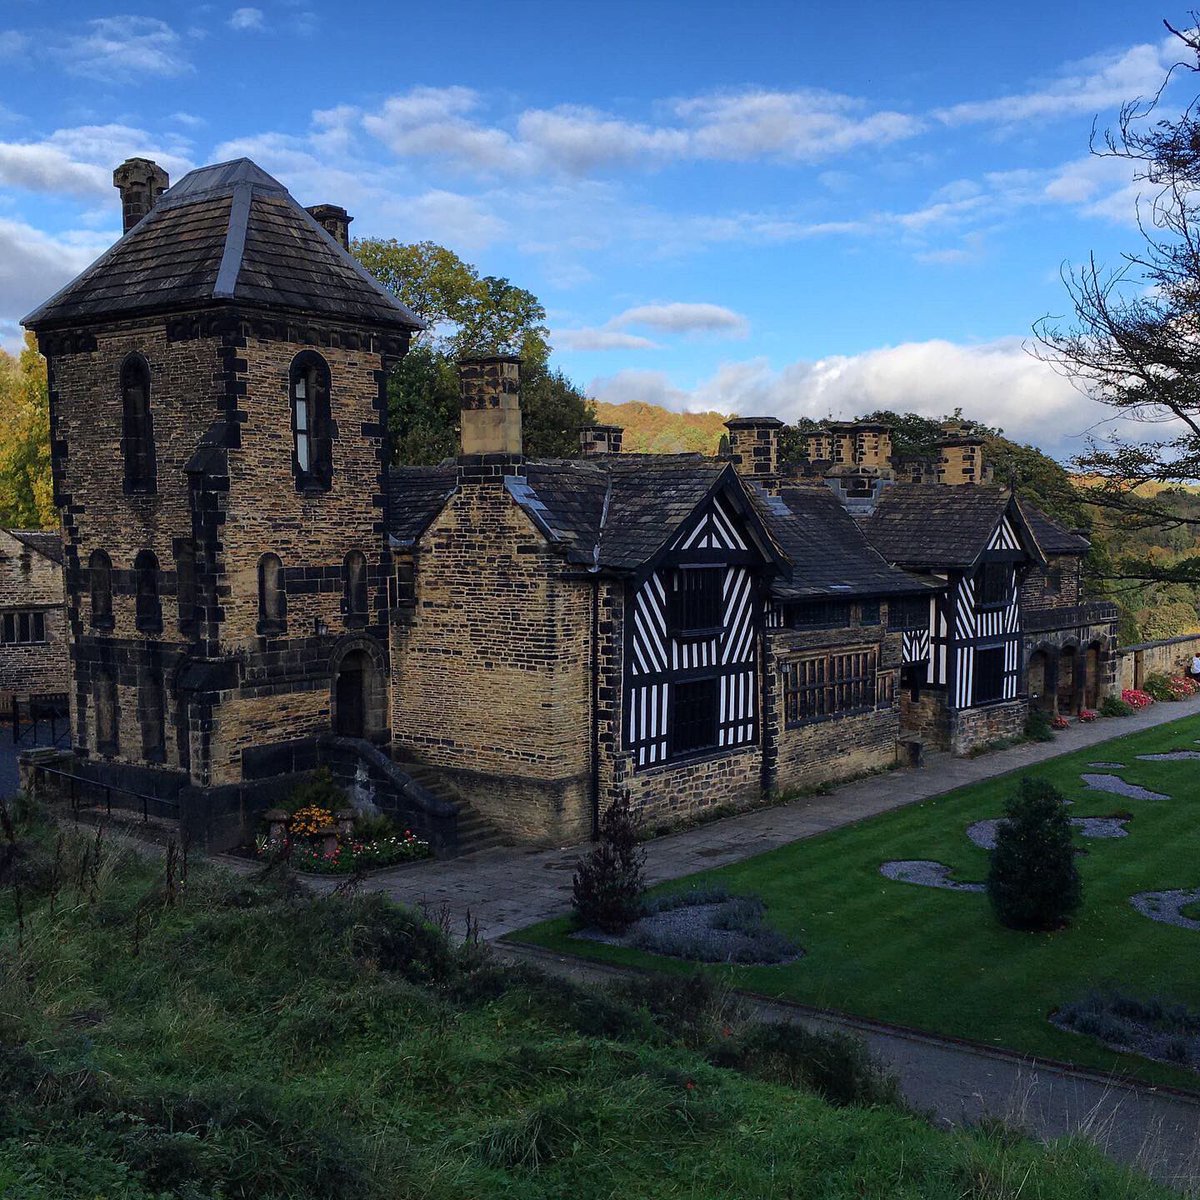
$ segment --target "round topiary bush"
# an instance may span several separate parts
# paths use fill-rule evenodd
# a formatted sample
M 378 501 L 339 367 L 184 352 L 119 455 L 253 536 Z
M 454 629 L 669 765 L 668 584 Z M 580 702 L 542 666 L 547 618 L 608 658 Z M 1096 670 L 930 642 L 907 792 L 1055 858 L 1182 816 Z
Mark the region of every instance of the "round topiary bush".
M 1025 930 L 1055 930 L 1067 924 L 1082 900 L 1081 882 L 1076 868 L 1072 832 L 1062 794 L 1047 781 L 1023 777 L 1016 795 L 1006 803 L 1006 820 L 998 825 L 987 883 L 987 893 L 999 921 L 1010 928 Z

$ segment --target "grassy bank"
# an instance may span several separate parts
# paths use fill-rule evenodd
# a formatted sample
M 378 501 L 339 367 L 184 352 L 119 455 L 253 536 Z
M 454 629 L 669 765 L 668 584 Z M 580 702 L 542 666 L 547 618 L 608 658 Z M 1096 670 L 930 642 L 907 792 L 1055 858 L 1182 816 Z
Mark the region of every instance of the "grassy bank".
M 310 897 L 286 878 L 251 883 L 214 870 L 147 862 L 116 846 L 42 827 L 20 827 L 0 844 L 0 1188 L 7 1200 L 220 1200 L 286 1197 L 563 1197 L 787 1197 L 990 1198 L 1166 1197 L 1167 1193 L 1106 1163 L 1089 1147 L 1067 1142 L 1043 1149 L 1005 1132 L 941 1133 L 889 1101 L 889 1089 L 850 1045 L 764 1030 L 745 1021 L 723 992 L 702 978 L 650 981 L 604 996 L 493 962 L 475 947 L 453 947 L 437 928 L 375 896 Z
M 965 836 L 972 822 L 1002 815 L 1005 798 L 1014 791 L 1016 776 L 999 777 L 694 878 L 722 882 L 733 893 L 755 893 L 767 901 L 767 920 L 805 948 L 807 955 L 795 963 L 765 968 L 712 968 L 717 977 L 758 992 L 1105 1069 L 1123 1070 L 1146 1079 L 1196 1089 L 1200 1080 L 1191 1072 L 1112 1052 L 1092 1040 L 1054 1028 L 1046 1018 L 1058 1005 L 1104 987 L 1200 1005 L 1200 933 L 1150 921 L 1133 910 L 1128 898 L 1138 891 L 1200 887 L 1200 762 L 1141 762 L 1138 755 L 1199 748 L 1200 721 L 1193 717 L 1043 762 L 1030 772 L 1053 782 L 1072 800 L 1071 817 L 1130 815 L 1127 838 L 1078 841 L 1085 902 L 1071 929 L 1053 934 L 1018 933 L 999 926 L 984 895 L 934 890 L 884 879 L 878 869 L 885 860 L 930 859 L 949 865 L 961 881 L 984 880 L 989 856 Z M 671 971 L 688 969 L 674 960 L 573 939 L 569 922 L 561 919 L 522 933 L 520 938 L 558 950 Z M 1083 772 L 1110 773 L 1173 798 L 1161 801 L 1131 799 L 1087 789 L 1079 777 Z M 1088 767 L 1093 760 L 1121 762 L 1120 771 Z

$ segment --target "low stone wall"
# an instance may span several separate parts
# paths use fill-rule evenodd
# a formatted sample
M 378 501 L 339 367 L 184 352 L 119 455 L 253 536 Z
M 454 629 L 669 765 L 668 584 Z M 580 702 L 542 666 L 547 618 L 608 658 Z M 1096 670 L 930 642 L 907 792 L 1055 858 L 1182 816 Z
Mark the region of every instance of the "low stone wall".
M 777 738 L 774 789 L 779 792 L 812 787 L 895 765 L 899 730 L 897 710 L 891 705 L 867 712 L 845 715 L 780 729 Z
M 1184 673 L 1195 654 L 1200 653 L 1200 632 L 1173 638 L 1143 643 L 1120 648 L 1117 652 L 1116 686 L 1118 691 L 1142 687 L 1147 676 L 1158 674 L 1174 675 Z
M 913 739 L 921 741 L 927 750 L 951 750 L 951 719 L 945 687 L 921 686 L 918 700 L 914 700 L 907 689 L 901 690 L 899 703 L 900 707 L 899 736 L 902 740 Z
M 1007 702 L 956 711 L 951 716 L 951 749 L 954 754 L 963 755 L 996 740 L 1015 737 L 1022 734 L 1028 713 L 1028 703 L 1026 699 L 1021 698 Z
M 674 762 L 630 773 L 624 778 L 634 815 L 648 828 L 671 825 L 720 806 L 743 808 L 757 803 L 762 798 L 762 752 L 757 745 L 717 753 L 688 762 Z

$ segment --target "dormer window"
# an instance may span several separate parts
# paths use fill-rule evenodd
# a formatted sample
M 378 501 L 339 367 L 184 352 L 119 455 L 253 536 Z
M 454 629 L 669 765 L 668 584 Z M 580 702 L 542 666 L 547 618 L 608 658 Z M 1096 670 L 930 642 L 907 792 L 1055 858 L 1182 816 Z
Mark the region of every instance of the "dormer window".
M 124 486 L 126 493 L 141 494 L 153 493 L 156 488 L 156 467 L 150 404 L 150 371 L 146 361 L 139 353 L 128 356 L 122 366 L 120 378 L 123 412 L 123 426 L 122 447 L 125 467 Z
M 332 481 L 332 425 L 330 411 L 330 382 L 328 366 L 322 356 L 307 350 L 297 357 L 292 364 L 290 380 L 292 418 L 294 441 L 293 468 L 297 489 L 304 492 L 328 491 Z
M 712 634 L 719 631 L 722 625 L 721 608 L 723 568 L 687 568 L 675 570 L 670 577 L 670 590 L 668 596 L 668 626 L 670 634 L 675 637 L 694 637 Z

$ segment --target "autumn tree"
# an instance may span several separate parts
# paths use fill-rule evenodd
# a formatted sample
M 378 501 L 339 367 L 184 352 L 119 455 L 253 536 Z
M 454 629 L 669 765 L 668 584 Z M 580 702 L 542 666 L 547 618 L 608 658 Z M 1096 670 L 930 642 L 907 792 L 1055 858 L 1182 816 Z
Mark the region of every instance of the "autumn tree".
M 1038 353 L 1122 421 L 1140 425 L 1139 437 L 1120 432 L 1093 442 L 1074 464 L 1089 481 L 1085 497 L 1124 530 L 1183 528 L 1200 535 L 1200 517 L 1174 502 L 1172 488 L 1200 483 L 1200 224 L 1196 193 L 1200 183 L 1200 119 L 1194 97 L 1178 115 L 1165 114 L 1170 90 L 1189 85 L 1200 68 L 1200 39 L 1195 31 L 1181 32 L 1166 26 L 1177 39 L 1183 59 L 1171 69 L 1157 94 L 1148 100 L 1134 99 L 1122 107 L 1116 128 L 1093 142 L 1092 153 L 1130 163 L 1135 179 L 1150 186 L 1151 196 L 1137 205 L 1141 247 L 1126 254 L 1116 268 L 1106 268 L 1093 257 L 1082 267 L 1063 270 L 1073 312 L 1067 326 L 1047 317 L 1037 324 Z M 1200 554 L 1193 552 L 1167 558 L 1121 552 L 1111 567 L 1114 578 L 1200 584 Z
M 4 412 L 0 425 L 0 525 L 22 528 L 50 528 L 57 524 L 51 477 L 48 392 L 46 362 L 39 353 L 32 335 L 26 334 L 24 349 L 15 357 L 0 350 L 0 411 Z
M 522 357 L 523 428 L 526 454 L 551 457 L 577 455 L 579 427 L 594 420 L 594 410 L 586 395 L 561 372 L 548 366 L 550 350 L 544 309 L 534 294 L 498 276 L 480 276 L 475 268 L 449 250 L 429 241 L 405 245 L 393 240 L 364 239 L 353 242 L 354 254 L 375 277 L 429 326 L 415 337 L 412 349 L 397 370 L 389 385 L 389 425 L 397 462 L 434 463 L 457 452 L 459 396 L 455 362 L 464 355 L 478 353 L 515 353 Z

